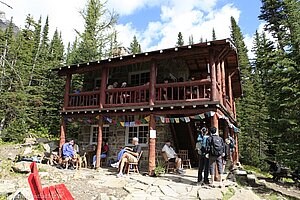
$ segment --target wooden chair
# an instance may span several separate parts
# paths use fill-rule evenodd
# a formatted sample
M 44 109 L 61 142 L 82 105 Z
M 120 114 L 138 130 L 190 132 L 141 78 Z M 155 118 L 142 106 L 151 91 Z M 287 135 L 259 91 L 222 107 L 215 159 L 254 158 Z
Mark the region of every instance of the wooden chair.
M 28 178 L 28 180 L 33 196 L 34 200 L 49 200 L 53 199 L 62 200 L 74 200 L 74 199 L 69 191 L 64 184 L 60 184 L 52 186 L 42 188 L 41 182 L 38 173 L 37 167 L 35 162 L 33 162 L 30 166 L 31 173 Z
M 128 175 L 130 170 L 131 170 L 136 173 L 139 173 L 139 168 L 138 170 L 139 164 L 139 162 L 141 157 L 143 153 L 143 151 L 141 151 L 137 159 L 137 162 L 126 163 L 128 164 L 126 165 L 127 173 Z
M 188 157 L 188 150 L 179 150 L 179 153 L 178 154 L 181 159 L 182 164 L 182 168 L 186 167 L 190 169 L 191 169 L 191 165 L 190 160 Z
M 165 162 L 166 172 L 167 173 L 170 171 L 168 170 L 172 170 L 174 172 L 176 168 L 176 163 L 174 162 L 170 162 L 168 158 L 166 153 L 164 152 L 162 152 L 162 155 Z

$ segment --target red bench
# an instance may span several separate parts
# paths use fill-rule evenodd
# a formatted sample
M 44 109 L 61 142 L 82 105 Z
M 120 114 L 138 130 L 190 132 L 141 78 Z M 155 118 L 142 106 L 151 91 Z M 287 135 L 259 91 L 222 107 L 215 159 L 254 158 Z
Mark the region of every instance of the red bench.
M 35 200 L 74 200 L 74 199 L 69 191 L 64 184 L 60 184 L 52 186 L 42 188 L 41 182 L 38 173 L 37 166 L 35 162 L 33 162 L 30 166 L 31 174 L 29 175 L 28 180 L 34 199 Z

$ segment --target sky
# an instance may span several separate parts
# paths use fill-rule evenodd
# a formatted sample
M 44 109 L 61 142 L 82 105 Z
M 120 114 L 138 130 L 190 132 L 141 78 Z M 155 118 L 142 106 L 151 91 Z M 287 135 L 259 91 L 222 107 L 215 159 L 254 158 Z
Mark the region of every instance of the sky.
M 260 0 L 158 0 L 107 0 L 107 8 L 116 12 L 119 16 L 116 27 L 118 34 L 117 40 L 125 47 L 129 47 L 133 37 L 135 35 L 141 45 L 143 51 L 148 51 L 174 47 L 176 43 L 178 32 L 182 32 L 185 44 L 188 44 L 189 37 L 193 36 L 194 43 L 200 42 L 200 38 L 208 41 L 212 39 L 212 29 L 215 29 L 217 39 L 230 38 L 230 17 L 233 16 L 239 25 L 244 35 L 246 44 L 248 49 L 252 48 L 253 35 L 257 29 L 262 31 L 263 22 L 258 20 L 261 4 Z M 7 19 L 13 18 L 14 23 L 20 27 L 24 27 L 24 22 L 27 15 L 31 14 L 36 21 L 42 16 L 43 24 L 47 16 L 49 15 L 50 35 L 57 29 L 62 32 L 62 36 L 65 44 L 74 41 L 76 34 L 76 30 L 82 32 L 84 28 L 84 22 L 79 12 L 85 7 L 87 0 L 0 0 L 10 5 L 12 9 L 0 3 L 0 11 L 4 11 Z M 253 58 L 253 54 L 249 51 L 249 56 Z

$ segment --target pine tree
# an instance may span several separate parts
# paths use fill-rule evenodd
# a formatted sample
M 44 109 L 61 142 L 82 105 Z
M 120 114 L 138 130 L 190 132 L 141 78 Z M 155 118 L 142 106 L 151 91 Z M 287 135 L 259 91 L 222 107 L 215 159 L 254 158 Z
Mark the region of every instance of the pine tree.
M 216 35 L 214 27 L 212 30 L 212 41 L 216 40 Z
M 179 32 L 178 35 L 176 46 L 183 46 L 184 44 L 183 36 L 181 32 Z
M 85 10 L 84 9 L 81 13 L 85 21 L 85 28 L 83 33 L 79 34 L 80 40 L 78 48 L 79 53 L 77 58 L 76 58 L 75 62 L 88 62 L 94 60 L 100 60 L 105 54 L 105 50 L 110 43 L 111 34 L 114 32 L 113 27 L 116 23 L 117 17 L 114 13 L 110 13 L 105 6 L 106 3 L 101 3 L 100 0 L 89 0 Z
M 190 35 L 189 38 L 189 45 L 190 45 L 194 44 L 193 37 L 193 35 Z
M 247 54 L 247 50 L 242 33 L 234 18 L 231 16 L 231 36 L 237 48 L 238 58 L 239 63 L 241 71 L 241 75 L 243 92 L 243 97 L 237 101 L 237 116 L 239 123 L 241 126 L 241 132 L 239 136 L 239 147 L 241 154 L 241 161 L 247 164 L 255 165 L 256 166 L 260 166 L 260 159 L 264 158 L 266 147 L 266 135 L 263 128 L 265 124 L 261 123 L 265 116 L 264 113 L 259 112 L 266 112 L 265 105 L 261 103 L 261 101 L 264 95 L 261 90 L 261 85 L 259 81 L 256 73 L 253 73 L 253 69 L 251 65 Z
M 299 48 L 300 34 L 299 16 L 300 2 L 295 0 L 264 0 L 261 9 L 261 15 L 258 17 L 266 21 L 265 30 L 269 31 L 277 40 L 277 47 L 272 51 L 266 53 L 270 61 L 262 66 L 268 77 L 268 84 L 266 89 L 270 91 L 268 96 L 269 100 L 268 103 L 270 119 L 269 123 L 270 131 L 270 138 L 272 141 L 270 148 L 274 156 L 273 158 L 283 163 L 288 166 L 295 167 L 299 162 L 300 144 L 299 140 L 300 128 L 299 113 L 297 112 L 300 108 L 300 89 L 299 56 Z
M 129 49 L 131 54 L 136 54 L 141 53 L 141 47 L 138 41 L 137 40 L 136 35 L 135 37 L 134 35 L 133 40 L 130 44 L 130 45 Z

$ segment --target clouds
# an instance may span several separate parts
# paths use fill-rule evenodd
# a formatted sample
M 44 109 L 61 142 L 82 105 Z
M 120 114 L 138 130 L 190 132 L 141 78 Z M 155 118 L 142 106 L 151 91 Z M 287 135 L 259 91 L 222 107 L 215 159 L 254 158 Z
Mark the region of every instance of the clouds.
M 149 22 L 145 30 L 136 30 L 131 23 L 120 25 L 117 27 L 121 35 L 120 40 L 131 38 L 136 35 L 141 44 L 143 50 L 146 51 L 172 47 L 176 44 L 178 32 L 182 32 L 186 45 L 188 41 L 189 36 L 193 35 L 194 42 L 199 42 L 200 38 L 211 40 L 212 38 L 212 29 L 214 28 L 216 33 L 217 39 L 221 39 L 230 37 L 230 17 L 233 16 L 238 22 L 240 14 L 239 10 L 231 4 L 227 4 L 220 8 L 216 8 L 216 1 L 204 0 L 187 0 L 183 1 L 179 0 L 174 0 L 172 1 L 168 1 L 159 5 L 160 9 L 160 20 Z M 122 31 L 127 28 L 126 35 L 122 35 Z M 126 46 L 126 42 L 122 43 Z
M 221 39 L 230 37 L 230 17 L 233 16 L 238 22 L 240 15 L 240 10 L 232 4 L 227 4 L 220 7 L 218 0 L 150 0 L 108 0 L 107 5 L 111 11 L 113 9 L 122 16 L 132 16 L 132 20 L 138 20 L 143 21 L 143 11 L 150 8 L 158 10 L 159 16 L 153 16 L 153 19 L 147 22 L 143 22 L 146 26 L 137 28 L 130 22 L 122 24 L 118 24 L 116 28 L 118 32 L 118 40 L 123 46 L 128 47 L 135 34 L 144 51 L 154 50 L 163 48 L 174 47 L 177 41 L 177 37 L 179 30 L 183 34 L 185 43 L 187 44 L 189 36 L 193 34 L 194 42 L 199 42 L 200 38 L 211 40 L 212 36 L 212 29 L 214 28 L 216 33 L 217 39 Z M 79 12 L 84 8 L 86 1 L 82 0 L 53 0 L 49 1 L 43 0 L 11 0 L 10 5 L 15 9 L 8 9 L 0 8 L 6 12 L 8 16 L 13 15 L 16 24 L 24 24 L 26 14 L 29 13 L 33 14 L 36 20 L 42 15 L 44 20 L 49 14 L 50 33 L 53 33 L 56 28 L 62 32 L 64 43 L 71 42 L 75 39 L 76 33 L 74 29 L 82 31 L 84 24 Z
M 53 34 L 56 28 L 60 31 L 62 31 L 62 36 L 65 44 L 70 41 L 73 41 L 76 35 L 75 29 L 83 30 L 83 21 L 79 13 L 79 11 L 83 9 L 85 5 L 85 1 L 81 0 L 50 0 L 52 1 L 44 0 L 11 0 L 7 2 L 14 8 L 12 9 L 8 9 L 0 6 L 0 10 L 4 10 L 8 19 L 13 15 L 13 22 L 19 26 L 23 27 L 25 21 L 26 15 L 30 13 L 35 18 L 33 19 L 38 20 L 41 15 L 44 22 L 48 14 L 49 20 L 50 34 Z

